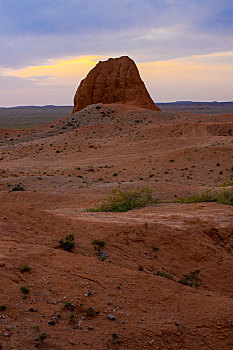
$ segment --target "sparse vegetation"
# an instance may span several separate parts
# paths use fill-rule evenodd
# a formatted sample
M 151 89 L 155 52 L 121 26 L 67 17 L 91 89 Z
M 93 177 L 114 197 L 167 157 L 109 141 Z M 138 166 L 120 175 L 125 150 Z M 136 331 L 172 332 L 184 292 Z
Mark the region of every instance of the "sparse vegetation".
M 229 189 L 229 190 L 220 191 L 217 193 L 216 194 L 216 201 L 221 204 L 229 205 L 233 206 L 233 189 Z
M 233 179 L 229 179 L 225 181 L 221 186 L 224 187 L 233 186 Z
M 50 338 L 51 338 L 51 335 L 45 332 L 44 332 L 40 334 L 39 333 L 38 340 L 41 344 L 43 344 L 45 339 Z
M 22 293 L 25 295 L 28 295 L 29 293 L 29 289 L 25 286 L 21 286 L 21 288 L 20 288 Z
M 184 277 L 180 280 L 179 281 L 180 284 L 186 285 L 192 287 L 200 287 L 201 283 L 199 277 L 200 270 L 195 270 L 188 275 L 184 275 Z
M 8 307 L 4 304 L 3 304 L 1 305 L 0 306 L 0 311 L 5 311 L 7 308 Z
M 120 343 L 118 334 L 114 333 L 112 335 L 112 343 L 115 345 Z
M 209 191 L 211 190 L 207 190 L 201 193 L 197 193 L 191 196 L 186 198 L 182 198 L 178 200 L 178 202 L 183 203 L 192 203 L 209 202 L 215 202 L 215 198 L 213 194 Z
M 99 313 L 100 312 L 96 310 L 91 307 L 89 307 L 86 311 L 86 316 L 91 318 L 97 316 Z
M 155 246 L 152 246 L 153 251 L 156 252 L 160 249 L 159 248 Z
M 159 201 L 152 198 L 152 189 L 145 187 L 140 189 L 139 188 L 124 192 L 119 189 L 114 189 L 111 193 L 111 195 L 104 200 L 101 205 L 95 208 L 90 208 L 86 211 L 99 212 L 125 212 L 132 209 L 136 208 L 140 208 L 152 203 L 156 203 Z
M 66 302 L 64 306 L 65 309 L 70 311 L 74 311 L 75 307 L 72 303 L 68 302 Z
M 26 264 L 23 265 L 19 267 L 19 271 L 22 273 L 29 272 L 31 272 L 31 267 L 30 267 Z
M 98 248 L 103 248 L 106 244 L 107 243 L 103 240 L 99 239 L 94 239 L 93 241 L 92 239 L 92 244 Z
M 192 203 L 211 202 L 216 202 L 222 204 L 229 205 L 233 206 L 233 190 L 231 189 L 227 189 L 229 190 L 225 190 L 213 192 L 209 191 L 211 190 L 207 190 L 204 192 L 195 194 L 189 197 L 180 199 L 179 198 L 178 202 L 183 203 Z
M 157 276 L 158 276 L 170 279 L 171 280 L 173 280 L 173 274 L 162 271 L 158 271 L 154 274 Z
M 139 271 L 143 271 L 144 269 L 142 265 L 139 265 L 138 267 Z
M 75 245 L 74 240 L 74 235 L 70 234 L 68 235 L 67 235 L 65 239 L 61 239 L 59 242 L 59 247 L 64 250 L 67 251 L 71 252 L 73 250 Z

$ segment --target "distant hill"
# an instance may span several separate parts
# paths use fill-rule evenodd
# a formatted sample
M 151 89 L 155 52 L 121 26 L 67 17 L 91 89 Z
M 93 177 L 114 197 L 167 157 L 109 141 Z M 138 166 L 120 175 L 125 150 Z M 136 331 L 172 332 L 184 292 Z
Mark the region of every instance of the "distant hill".
M 0 108 L 0 129 L 15 129 L 28 128 L 50 122 L 62 118 L 67 115 L 71 114 L 72 110 L 72 106 L 62 106 L 47 105 L 43 106 L 20 106 L 4 108 Z M 182 101 L 175 101 L 177 102 L 165 103 L 157 103 L 157 106 L 162 110 L 166 112 L 177 113 L 177 112 L 192 113 L 205 113 L 209 114 L 224 113 L 233 113 L 233 102 L 204 102 Z
M 72 106 L 59 106 L 47 105 L 45 106 L 24 106 L 4 108 L 0 108 L 0 128 L 9 129 L 16 129 L 27 128 L 35 126 L 53 121 L 61 118 L 71 113 L 72 109 Z
M 233 113 L 233 102 L 219 102 L 215 101 L 211 102 L 203 102 L 183 101 L 175 101 L 177 102 L 165 103 L 157 103 L 158 106 L 163 110 L 169 112 L 177 112 L 198 113 L 206 113 L 210 114 L 221 113 Z

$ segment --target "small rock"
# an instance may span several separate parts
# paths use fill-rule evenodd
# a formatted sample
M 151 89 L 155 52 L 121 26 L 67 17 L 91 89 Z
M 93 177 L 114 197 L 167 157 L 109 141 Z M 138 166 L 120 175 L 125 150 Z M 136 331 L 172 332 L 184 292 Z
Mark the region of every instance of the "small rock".
M 107 318 L 113 321 L 115 320 L 115 316 L 111 314 L 110 314 L 106 317 L 109 317 Z
M 90 330 L 93 330 L 95 328 L 92 326 L 88 326 L 89 331 Z
M 55 321 L 53 319 L 52 321 L 48 321 L 48 324 L 51 325 L 55 325 Z
M 35 309 L 31 307 L 30 309 L 29 307 L 29 312 L 35 312 L 39 311 Z
M 96 254 L 101 261 L 103 261 L 107 258 L 105 257 L 108 257 L 108 254 L 104 253 L 102 250 L 98 250 L 98 252 Z
M 10 191 L 10 192 L 13 191 L 25 191 L 25 190 L 21 185 L 21 183 L 17 183 L 19 184 L 15 184 Z

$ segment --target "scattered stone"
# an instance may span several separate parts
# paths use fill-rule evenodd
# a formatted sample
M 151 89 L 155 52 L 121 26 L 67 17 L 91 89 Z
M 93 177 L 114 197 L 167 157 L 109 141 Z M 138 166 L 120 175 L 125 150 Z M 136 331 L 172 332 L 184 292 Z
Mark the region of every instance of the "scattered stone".
M 15 191 L 25 191 L 24 187 L 20 185 L 23 185 L 20 183 L 17 184 L 15 184 L 10 191 L 10 192 Z
M 106 258 L 107 257 L 109 256 L 101 250 L 98 250 L 96 254 L 101 261 L 104 261 Z
M 115 321 L 115 316 L 111 314 L 107 315 L 108 319 L 113 320 L 111 321 Z
M 48 324 L 51 325 L 55 325 L 56 323 L 53 319 L 52 321 L 48 321 Z
M 31 307 L 30 309 L 29 307 L 29 312 L 37 312 L 38 310 Z
M 88 326 L 89 331 L 90 330 L 93 330 L 95 328 L 92 326 Z

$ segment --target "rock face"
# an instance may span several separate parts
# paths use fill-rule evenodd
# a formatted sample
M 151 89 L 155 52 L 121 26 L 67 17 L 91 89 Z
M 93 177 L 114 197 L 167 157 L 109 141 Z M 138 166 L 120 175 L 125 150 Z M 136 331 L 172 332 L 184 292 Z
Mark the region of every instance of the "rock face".
M 132 105 L 152 110 L 160 110 L 155 104 L 151 98 L 139 74 L 139 72 L 133 60 L 126 56 L 115 59 L 111 58 L 104 62 L 100 62 L 89 72 L 87 76 L 80 84 L 74 98 L 74 105 L 72 113 L 75 113 L 92 104 L 101 103 L 105 104 L 112 103 L 120 103 Z

